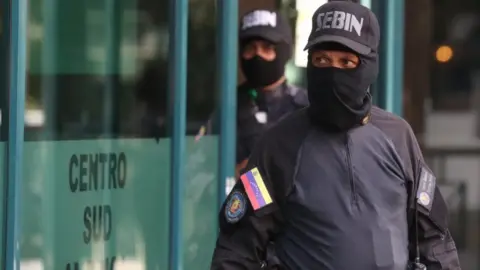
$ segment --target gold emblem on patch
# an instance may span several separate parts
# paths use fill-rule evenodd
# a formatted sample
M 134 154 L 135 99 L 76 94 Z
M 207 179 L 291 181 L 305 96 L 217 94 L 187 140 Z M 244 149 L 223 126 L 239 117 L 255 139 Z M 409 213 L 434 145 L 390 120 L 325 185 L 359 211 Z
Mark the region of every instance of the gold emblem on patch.
M 230 213 L 233 214 L 237 213 L 237 212 L 240 208 L 241 201 L 237 198 L 232 198 L 232 200 L 229 210 Z
M 430 197 L 426 192 L 422 192 L 421 194 L 420 192 L 420 195 L 418 199 L 419 203 L 425 206 L 428 206 L 429 205 L 431 200 L 430 201 Z

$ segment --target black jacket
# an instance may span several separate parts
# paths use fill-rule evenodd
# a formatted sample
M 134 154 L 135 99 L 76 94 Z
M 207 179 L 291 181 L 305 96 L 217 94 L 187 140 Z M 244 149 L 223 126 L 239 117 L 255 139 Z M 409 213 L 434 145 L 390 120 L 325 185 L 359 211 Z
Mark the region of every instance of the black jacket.
M 283 83 L 276 89 L 267 92 L 257 91 L 246 84 L 240 85 L 237 90 L 237 150 L 236 159 L 238 163 L 246 159 L 251 153 L 256 141 L 263 132 L 269 127 L 274 124 L 287 115 L 308 105 L 308 98 L 306 90 L 290 84 Z M 206 134 L 219 134 L 218 114 L 215 112 L 206 125 Z M 262 115 L 266 115 L 265 122 L 262 121 Z
M 419 210 L 419 242 L 422 262 L 430 269 L 460 269 L 456 248 L 447 228 L 447 211 L 444 200 L 435 185 L 435 178 L 424 162 L 417 142 L 410 127 L 404 120 L 375 107 L 373 107 L 370 122 L 345 134 L 330 134 L 312 126 L 303 109 L 293 114 L 267 131 L 257 145 L 246 169 L 258 168 L 273 202 L 255 211 L 240 180 L 228 197 L 220 213 L 220 232 L 213 258 L 211 269 L 260 269 L 267 257 L 273 257 L 279 262 L 275 269 L 327 269 L 344 270 L 405 269 L 408 259 L 413 260 L 415 246 L 412 213 L 416 203 Z M 239 204 L 232 204 L 233 199 L 243 197 L 246 203 L 244 208 Z

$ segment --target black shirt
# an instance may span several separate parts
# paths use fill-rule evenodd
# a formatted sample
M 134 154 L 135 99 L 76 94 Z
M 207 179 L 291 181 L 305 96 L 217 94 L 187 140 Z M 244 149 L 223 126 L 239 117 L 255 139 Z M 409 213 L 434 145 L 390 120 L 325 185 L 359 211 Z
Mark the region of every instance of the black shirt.
M 279 269 L 333 269 L 337 270 L 362 269 L 405 269 L 408 260 L 413 260 L 415 248 L 411 214 L 415 206 L 419 209 L 419 243 L 421 260 L 429 269 L 460 269 L 458 257 L 454 242 L 449 233 L 446 220 L 447 212 L 444 199 L 438 191 L 433 175 L 424 162 L 416 140 L 410 127 L 404 120 L 374 106 L 371 113 L 370 122 L 345 134 L 331 135 L 311 125 L 303 110 L 298 111 L 268 130 L 260 140 L 249 160 L 247 170 L 257 168 L 272 199 L 270 204 L 254 210 L 252 200 L 245 185 L 240 180 L 227 198 L 219 215 L 221 229 L 214 254 L 211 269 L 260 269 L 267 256 L 267 246 L 273 241 L 274 251 L 280 260 Z M 424 183 L 434 184 L 425 189 Z
M 254 146 L 259 137 L 264 131 L 284 117 L 289 114 L 308 105 L 308 98 L 306 90 L 290 84 L 284 83 L 274 89 L 264 91 L 260 91 L 248 86 L 248 84 L 243 84 L 238 87 L 237 92 L 237 147 L 236 160 L 238 164 L 249 157 Z M 213 117 L 211 117 L 207 125 L 207 133 L 212 134 L 219 134 L 219 124 L 217 118 L 218 115 L 215 112 Z

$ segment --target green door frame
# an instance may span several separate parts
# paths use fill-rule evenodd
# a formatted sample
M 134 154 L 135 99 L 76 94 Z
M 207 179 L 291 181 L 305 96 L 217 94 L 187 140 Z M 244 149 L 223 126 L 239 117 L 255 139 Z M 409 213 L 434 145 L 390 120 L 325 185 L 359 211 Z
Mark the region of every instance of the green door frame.
M 23 149 L 24 141 L 24 120 L 25 98 L 26 79 L 27 53 L 26 49 L 27 39 L 28 0 L 15 0 L 10 2 L 11 27 L 10 46 L 10 55 L 9 102 L 9 123 L 7 157 L 7 192 L 6 223 L 6 240 L 5 265 L 3 269 L 20 269 L 20 240 L 21 222 L 20 218 L 21 205 Z
M 382 82 L 381 88 L 384 92 L 384 96 L 379 105 L 386 110 L 401 116 L 403 112 L 403 93 L 404 44 L 404 18 L 405 0 L 385 1 L 380 1 L 380 7 L 382 7 L 383 23 L 381 31 L 382 31 L 384 51 L 381 56 L 382 64 L 382 69 L 380 82 Z
M 170 269 L 183 269 L 183 256 L 184 251 L 183 244 L 183 196 L 185 188 L 185 168 L 186 100 L 187 61 L 188 19 L 188 0 L 170 0 L 170 15 L 169 22 L 170 30 L 169 89 L 169 102 L 172 106 L 169 110 L 172 126 L 171 173 L 171 184 L 170 243 Z M 230 177 L 234 177 L 236 130 L 236 101 L 237 59 L 238 43 L 237 39 L 238 21 L 238 0 L 217 0 L 217 44 L 219 52 L 217 67 L 218 86 L 220 90 L 220 129 L 218 195 L 219 205 L 225 198 L 225 181 Z
M 169 24 L 169 60 L 168 103 L 170 107 L 168 111 L 172 126 L 171 157 L 171 173 L 170 218 L 169 268 L 183 270 L 183 218 L 184 200 L 183 196 L 185 189 L 185 174 L 186 128 L 186 97 L 187 63 L 188 19 L 188 0 L 169 0 L 170 13 Z
M 378 106 L 401 117 L 403 113 L 403 91 L 404 35 L 404 14 L 405 0 L 383 1 L 385 0 L 361 0 L 362 4 L 372 9 L 376 14 L 380 24 L 382 38 L 379 52 L 380 54 L 380 69 L 378 81 L 373 87 L 374 101 Z
M 219 157 L 219 168 L 217 193 L 218 199 L 218 207 L 220 207 L 224 200 L 226 195 L 225 188 L 226 182 L 230 178 L 235 178 L 236 128 L 237 98 L 236 90 L 237 86 L 238 25 L 238 0 L 217 0 L 217 43 L 219 53 L 217 57 L 217 75 L 220 98 L 220 134 Z

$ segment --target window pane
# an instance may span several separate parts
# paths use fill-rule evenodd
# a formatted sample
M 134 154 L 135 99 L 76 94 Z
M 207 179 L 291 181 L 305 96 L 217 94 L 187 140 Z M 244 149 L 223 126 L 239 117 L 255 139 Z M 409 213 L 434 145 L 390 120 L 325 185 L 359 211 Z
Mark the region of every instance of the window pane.
M 478 196 L 480 173 L 480 142 L 476 128 L 478 124 L 477 110 L 478 106 L 478 52 L 480 3 L 474 0 L 456 1 L 450 0 L 426 1 L 406 2 L 405 29 L 406 38 L 405 57 L 405 99 L 406 115 L 423 144 L 424 155 L 437 178 L 437 183 L 448 205 L 449 211 L 449 227 L 456 244 L 462 267 L 468 270 L 479 269 L 480 239 L 478 234 L 480 201 Z
M 24 184 L 22 210 L 23 220 L 21 250 L 23 267 L 33 266 L 42 269 L 79 269 L 146 269 L 168 269 L 168 229 L 170 181 L 170 141 L 166 127 L 166 105 L 168 41 L 168 0 L 85 0 L 81 1 L 31 0 L 29 9 L 27 114 L 32 115 L 25 127 L 26 141 L 24 149 Z
M 211 115 L 215 107 L 218 92 L 215 81 L 216 65 L 216 54 L 215 1 L 205 0 L 198 1 L 190 1 L 188 23 L 189 27 L 188 40 L 187 117 L 187 147 L 185 168 L 186 172 L 186 186 L 184 216 L 184 232 L 185 246 L 184 255 L 185 269 L 209 269 L 218 228 L 217 197 L 218 147 L 218 135 L 203 136 L 201 127 Z

